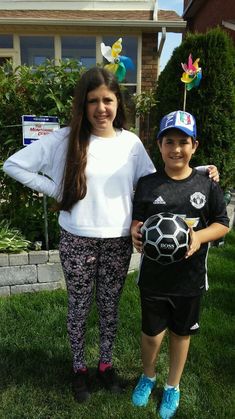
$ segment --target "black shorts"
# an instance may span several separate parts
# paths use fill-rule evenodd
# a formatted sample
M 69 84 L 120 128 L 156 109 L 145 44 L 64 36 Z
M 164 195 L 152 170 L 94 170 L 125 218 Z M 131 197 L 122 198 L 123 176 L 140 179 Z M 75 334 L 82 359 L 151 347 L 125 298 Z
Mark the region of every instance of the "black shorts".
M 192 297 L 176 296 L 159 296 L 148 294 L 140 288 L 141 305 L 142 311 L 142 332 L 149 336 L 155 336 L 167 329 L 180 336 L 186 336 L 194 334 L 199 330 L 199 316 L 201 295 Z

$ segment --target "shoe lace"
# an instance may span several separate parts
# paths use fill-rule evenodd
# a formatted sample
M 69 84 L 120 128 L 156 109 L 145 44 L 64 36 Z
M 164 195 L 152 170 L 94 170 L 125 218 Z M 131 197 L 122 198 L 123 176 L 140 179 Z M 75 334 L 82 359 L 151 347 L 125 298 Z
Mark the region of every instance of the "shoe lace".
M 138 392 L 141 394 L 145 394 L 147 389 L 148 390 L 150 389 L 150 385 L 149 384 L 146 380 L 143 380 L 139 383 L 138 388 Z
M 164 404 L 165 404 L 170 407 L 172 407 L 172 403 L 176 402 L 177 400 L 177 392 L 173 389 L 169 389 L 171 390 L 167 390 L 164 394 Z

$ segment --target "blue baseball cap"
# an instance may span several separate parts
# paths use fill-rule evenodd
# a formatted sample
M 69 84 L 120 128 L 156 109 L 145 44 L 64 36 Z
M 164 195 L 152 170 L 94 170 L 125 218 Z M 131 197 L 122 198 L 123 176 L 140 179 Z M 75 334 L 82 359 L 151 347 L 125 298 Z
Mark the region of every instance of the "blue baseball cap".
M 184 111 L 178 110 L 179 111 L 175 111 L 168 114 L 163 117 L 160 123 L 160 129 L 157 135 L 157 139 L 158 138 L 162 137 L 165 132 L 170 129 L 178 129 L 182 131 L 195 139 L 196 137 L 196 121 L 194 117 L 194 116 L 189 113 Z

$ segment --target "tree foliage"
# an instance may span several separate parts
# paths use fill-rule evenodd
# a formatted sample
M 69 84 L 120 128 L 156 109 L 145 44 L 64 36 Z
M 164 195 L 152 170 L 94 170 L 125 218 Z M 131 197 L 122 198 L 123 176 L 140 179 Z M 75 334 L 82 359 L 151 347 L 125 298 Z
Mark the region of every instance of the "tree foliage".
M 181 77 L 183 72 L 181 64 L 187 62 L 190 52 L 194 60 L 199 57 L 200 59 L 199 65 L 202 69 L 202 79 L 198 88 L 194 88 L 187 92 L 186 110 L 196 116 L 199 145 L 198 149 L 193 161 L 194 165 L 201 164 L 215 164 L 218 168 L 221 174 L 221 185 L 224 187 L 234 187 L 235 183 L 235 69 L 235 50 L 231 40 L 227 34 L 218 28 L 209 31 L 205 34 L 189 34 L 179 47 L 175 49 L 171 58 L 159 78 L 158 84 L 156 92 L 158 103 L 155 116 L 158 127 L 162 117 L 169 112 L 183 108 L 184 85 L 181 81 Z M 160 161 L 159 155 L 154 156 L 156 166 Z
M 40 240 L 44 241 L 44 219 L 43 202 L 42 197 L 37 193 L 23 186 L 3 173 L 2 169 L 2 165 L 9 155 L 22 148 L 22 132 L 21 119 L 22 115 L 51 116 L 58 116 L 59 118 L 61 127 L 67 124 L 70 118 L 70 111 L 74 88 L 85 68 L 79 67 L 76 61 L 70 60 L 57 65 L 52 61 L 48 61 L 44 64 L 36 67 L 19 66 L 14 70 L 10 62 L 0 67 L 0 180 L 1 193 L 0 204 L 0 220 L 5 219 L 10 220 L 12 226 L 19 228 L 28 239 L 32 241 Z M 51 247 L 54 247 L 58 241 L 59 232 L 57 222 L 57 214 L 48 211 L 49 235 L 49 243 Z M 48 208 L 52 203 L 48 198 Z

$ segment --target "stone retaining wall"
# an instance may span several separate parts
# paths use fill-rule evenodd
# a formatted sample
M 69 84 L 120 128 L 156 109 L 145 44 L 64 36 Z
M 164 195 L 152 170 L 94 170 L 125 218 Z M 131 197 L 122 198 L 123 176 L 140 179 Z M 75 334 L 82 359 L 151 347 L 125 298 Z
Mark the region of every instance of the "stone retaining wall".
M 233 192 L 232 197 L 230 204 L 227 206 L 227 210 L 228 216 L 230 220 L 230 229 L 232 229 L 235 225 L 235 192 L 234 194 Z
M 64 288 L 65 284 L 64 277 L 59 257 L 59 253 L 58 250 L 51 250 L 47 251 L 36 251 L 24 252 L 17 254 L 8 254 L 0 253 L 0 296 L 8 296 L 13 294 L 29 292 L 35 292 L 43 290 L 54 290 L 58 288 Z M 129 268 L 129 273 L 138 269 L 140 255 L 135 252 L 132 256 Z

